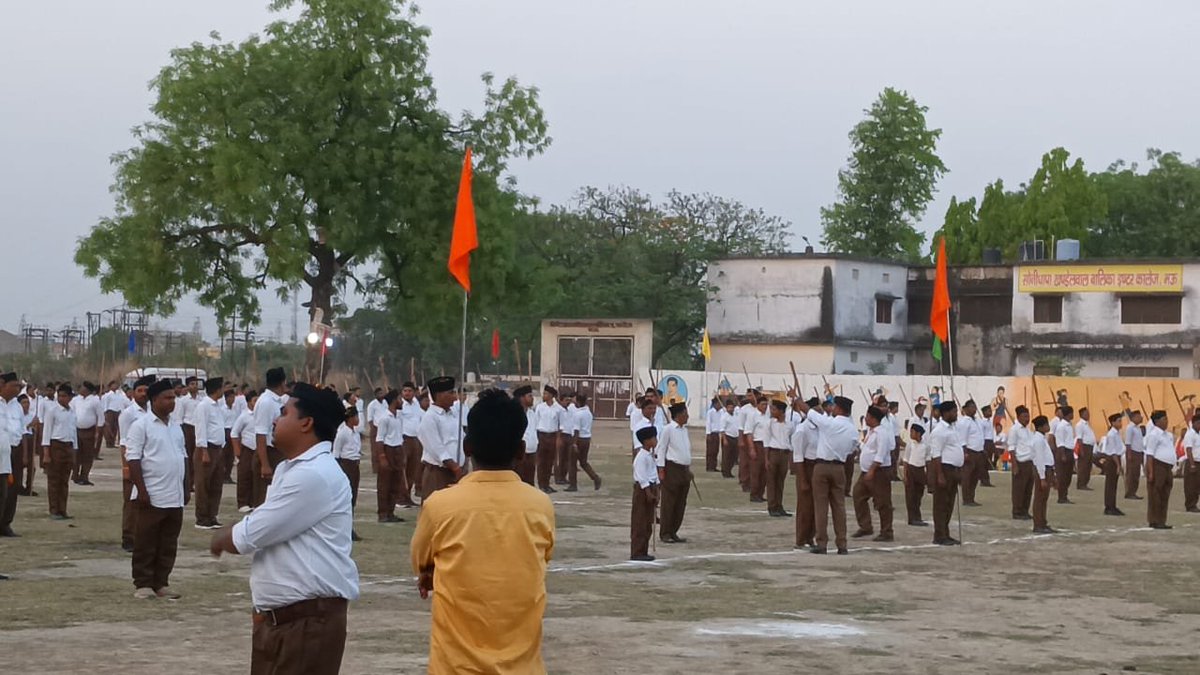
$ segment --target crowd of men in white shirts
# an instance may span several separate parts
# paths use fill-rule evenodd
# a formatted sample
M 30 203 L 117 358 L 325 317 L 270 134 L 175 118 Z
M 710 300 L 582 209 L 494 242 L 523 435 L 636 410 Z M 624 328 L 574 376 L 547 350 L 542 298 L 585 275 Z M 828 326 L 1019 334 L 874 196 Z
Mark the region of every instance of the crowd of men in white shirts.
M 1104 515 L 1125 516 L 1116 503 L 1118 481 L 1124 475 L 1126 500 L 1142 500 L 1137 491 L 1144 470 L 1148 485 L 1147 523 L 1153 529 L 1168 529 L 1167 510 L 1174 473 L 1183 475 L 1186 511 L 1200 513 L 1200 414 L 1189 413 L 1189 425 L 1178 441 L 1169 429 L 1165 411 L 1154 412 L 1145 428 L 1140 411 L 1127 410 L 1107 418 L 1108 432 L 1097 440 L 1088 410 L 1059 406 L 1054 418 L 1034 417 L 1020 405 L 1010 426 L 987 405 L 946 401 L 932 407 L 918 400 L 907 420 L 897 418 L 898 404 L 879 394 L 855 424 L 852 400 L 828 392 L 825 399 L 800 400 L 793 391 L 774 399 L 751 387 L 744 396 L 714 397 L 705 416 L 705 470 L 737 479 L 752 503 L 765 503 L 769 517 L 792 517 L 783 504 L 783 488 L 789 472 L 796 480 L 796 548 L 826 554 L 831 520 L 837 553 L 847 553 L 847 538 L 873 537 L 878 542 L 894 542 L 892 481 L 903 482 L 907 524 L 927 528 L 920 509 L 926 492 L 932 499 L 933 544 L 959 545 L 949 528 L 956 506 L 978 508 L 977 487 L 992 487 L 990 471 L 1003 468 L 1012 471 L 1012 519 L 1032 521 L 1034 534 L 1053 534 L 1047 514 L 1051 492 L 1057 492 L 1057 504 L 1069 505 L 1073 478 L 1077 490 L 1088 491 L 1093 468 L 1104 477 Z M 660 540 L 667 544 L 686 541 L 678 536 L 691 475 L 686 406 L 678 405 L 664 413 L 657 389 L 651 388 L 628 407 L 634 454 L 634 504 L 631 527 L 631 559 L 652 560 L 646 545 L 652 529 L 653 506 L 661 503 Z M 848 533 L 844 502 L 847 495 L 852 501 L 857 530 Z M 878 533 L 874 526 L 871 510 L 877 513 Z

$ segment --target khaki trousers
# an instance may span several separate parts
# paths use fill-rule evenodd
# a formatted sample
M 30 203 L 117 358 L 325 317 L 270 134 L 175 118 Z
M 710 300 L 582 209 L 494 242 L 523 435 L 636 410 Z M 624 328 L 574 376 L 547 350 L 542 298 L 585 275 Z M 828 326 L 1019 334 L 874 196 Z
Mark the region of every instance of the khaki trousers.
M 754 442 L 756 456 L 748 461 L 749 466 L 750 484 L 750 497 L 753 502 L 765 499 L 767 458 L 767 451 L 762 442 Z
M 582 469 L 593 482 L 599 481 L 599 476 L 590 464 L 589 457 L 591 438 L 580 438 L 574 441 L 575 448 L 571 452 L 567 477 L 568 484 L 572 488 L 577 488 L 577 480 L 578 470 Z
M 550 481 L 557 452 L 556 444 L 558 436 L 558 432 L 538 432 L 537 463 L 537 469 L 536 474 L 537 486 L 545 490 L 550 487 Z M 422 468 L 427 472 L 429 469 Z
M 1034 481 L 1034 493 L 1032 511 L 1034 531 L 1048 526 L 1047 506 L 1050 492 L 1057 484 L 1057 478 L 1053 468 L 1047 466 L 1046 473 L 1045 485 L 1043 489 L 1043 481 L 1037 477 L 1035 468 Z
M 420 492 L 422 481 L 423 463 L 421 459 L 423 448 L 418 439 L 412 436 L 403 436 L 403 443 L 406 479 L 412 494 L 406 496 L 410 501 Z
M 340 599 L 320 599 L 325 606 L 321 611 L 277 625 L 270 621 L 255 617 L 252 633 L 251 675 L 337 675 L 340 671 L 347 631 L 347 601 Z
M 1153 469 L 1153 478 L 1148 483 L 1148 502 L 1147 515 L 1148 525 L 1166 525 L 1167 519 L 1169 500 L 1173 485 L 1173 466 L 1153 458 L 1147 458 L 1147 461 L 1154 462 Z
M 814 500 L 812 478 L 813 469 L 816 465 L 810 461 L 793 464 L 796 484 L 797 499 L 795 515 L 796 541 L 796 546 L 810 545 L 814 542 L 815 532 Z
M 738 468 L 738 480 L 743 492 L 750 492 L 751 488 L 751 478 L 750 459 L 747 444 L 753 444 L 752 438 L 745 434 L 740 434 L 736 442 L 737 450 L 735 457 Z
M 1055 465 L 1054 469 L 1056 478 L 1055 483 L 1059 500 L 1064 500 L 1068 499 L 1069 490 L 1074 473 L 1076 464 L 1076 459 L 1072 448 L 1058 447 L 1055 453 Z
M 1106 511 L 1111 511 L 1117 509 L 1117 491 L 1119 476 L 1119 467 L 1116 455 L 1103 455 L 1101 458 L 1101 472 L 1105 479 L 1104 492 L 1104 505 Z
M 352 491 L 352 509 L 356 506 L 361 477 L 360 466 L 360 460 L 353 460 L 340 458 L 336 461 L 347 477 Z
M 71 480 L 88 480 L 97 450 L 97 427 L 87 428 L 77 428 L 77 450 L 71 476 Z
M 792 463 L 792 452 L 789 450 L 770 448 L 766 452 L 766 475 L 765 479 L 768 511 L 772 513 L 784 511 L 783 496 L 786 479 Z
M 253 468 L 255 449 L 243 445 L 237 461 L 237 477 L 236 494 L 238 508 L 254 506 L 254 488 L 255 480 Z
M 267 489 L 271 483 L 271 479 L 263 478 L 261 472 L 261 464 L 257 451 L 252 451 L 251 468 L 253 482 L 252 507 L 256 507 L 262 504 L 266 498 Z M 273 469 L 282 461 L 283 457 L 282 453 L 272 447 L 266 447 L 268 465 Z
M 832 513 L 836 547 L 846 549 L 847 539 L 844 498 L 845 494 L 845 478 L 846 474 L 844 466 L 840 463 L 818 461 L 814 466 L 812 478 L 815 522 L 815 542 L 817 547 L 824 548 L 828 543 L 828 525 L 830 514 Z
M 1012 516 L 1022 518 L 1030 515 L 1030 509 L 1034 486 L 1037 479 L 1036 471 L 1032 461 L 1020 461 L 1012 463 L 1013 468 L 1012 489 Z
M 432 493 L 450 486 L 456 482 L 453 472 L 443 466 L 437 466 L 430 464 L 425 464 L 422 469 L 422 481 L 421 496 L 422 500 L 427 499 Z
M 962 496 L 964 504 L 974 503 L 977 488 L 986 470 L 987 457 L 983 451 L 969 451 L 964 451 L 964 464 L 962 468 Z
M 183 508 L 160 508 L 136 504 L 136 521 L 132 562 L 132 576 L 135 588 L 149 588 L 157 590 L 169 585 L 169 577 L 175 562 L 179 535 L 182 524 Z
M 631 557 L 647 555 L 655 516 L 654 507 L 655 502 L 653 495 L 654 485 L 644 489 L 634 482 L 633 487 L 630 534 L 631 540 Z
M 905 491 L 905 501 L 907 520 L 909 524 L 923 521 L 921 510 L 921 504 L 927 488 L 926 470 L 924 466 L 906 465 L 904 469 L 905 477 L 904 481 Z
M 868 502 L 873 502 L 875 510 L 879 513 L 880 523 L 880 536 L 893 536 L 893 510 L 891 494 L 891 468 L 880 467 L 875 472 L 871 480 L 867 481 L 867 472 L 861 472 L 852 490 L 852 498 L 859 532 L 874 532 Z

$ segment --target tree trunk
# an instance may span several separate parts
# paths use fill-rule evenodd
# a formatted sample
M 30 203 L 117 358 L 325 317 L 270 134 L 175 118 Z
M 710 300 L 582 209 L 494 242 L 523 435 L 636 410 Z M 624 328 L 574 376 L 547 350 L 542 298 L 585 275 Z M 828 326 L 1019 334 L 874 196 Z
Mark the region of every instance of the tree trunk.
M 334 281 L 339 267 L 334 251 L 323 242 L 311 242 L 310 251 L 317 266 L 316 274 L 306 274 L 306 281 L 310 291 L 308 306 L 310 324 L 317 320 L 326 325 L 333 325 L 332 305 L 335 289 Z M 323 341 L 324 335 L 320 335 L 316 345 L 309 345 L 306 340 L 306 372 L 315 374 L 317 383 L 324 383 L 330 364 L 330 348 L 325 347 Z M 309 331 L 305 331 L 306 337 Z

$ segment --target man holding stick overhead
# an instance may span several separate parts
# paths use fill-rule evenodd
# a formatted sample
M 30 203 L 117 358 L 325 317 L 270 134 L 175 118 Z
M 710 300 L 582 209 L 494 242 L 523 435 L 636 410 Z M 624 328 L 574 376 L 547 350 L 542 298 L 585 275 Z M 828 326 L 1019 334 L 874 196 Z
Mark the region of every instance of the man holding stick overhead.
M 848 553 L 844 498 L 846 486 L 844 466 L 858 445 L 858 432 L 850 417 L 852 413 L 853 400 L 838 395 L 833 401 L 833 411 L 830 415 L 806 403 L 800 406 L 802 411 L 807 414 L 807 421 L 817 432 L 817 455 L 812 473 L 816 533 L 815 542 L 811 552 L 817 554 L 827 554 L 829 517 L 831 513 L 838 555 Z

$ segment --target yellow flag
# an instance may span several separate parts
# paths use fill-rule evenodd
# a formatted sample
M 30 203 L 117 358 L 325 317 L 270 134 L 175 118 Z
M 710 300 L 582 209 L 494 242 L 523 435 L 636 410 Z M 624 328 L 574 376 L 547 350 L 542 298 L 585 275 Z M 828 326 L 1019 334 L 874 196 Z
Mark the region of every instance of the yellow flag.
M 703 333 L 701 351 L 706 361 L 711 360 L 711 346 L 707 329 L 706 327 Z

